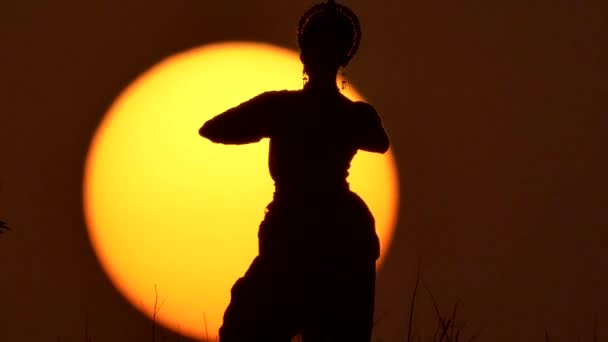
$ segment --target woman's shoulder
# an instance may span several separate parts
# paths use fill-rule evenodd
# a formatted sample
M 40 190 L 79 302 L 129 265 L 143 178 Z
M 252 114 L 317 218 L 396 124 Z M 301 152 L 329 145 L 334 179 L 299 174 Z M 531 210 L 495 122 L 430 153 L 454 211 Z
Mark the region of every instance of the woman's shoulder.
M 255 96 L 247 100 L 239 105 L 242 107 L 255 108 L 258 110 L 271 111 L 279 108 L 285 103 L 293 102 L 293 91 L 285 90 L 273 90 L 269 91 L 266 91 Z
M 366 125 L 374 121 L 378 114 L 374 106 L 366 102 L 362 101 L 349 101 L 347 105 L 348 110 L 344 113 L 347 114 L 351 121 L 358 126 L 362 125 Z
M 289 90 L 271 90 L 262 93 L 258 95 L 251 99 L 251 100 L 259 103 L 263 103 L 267 105 L 277 106 L 283 103 L 289 103 L 294 101 L 299 95 L 299 91 Z
M 377 115 L 377 112 L 374 106 L 369 103 L 362 101 L 353 101 L 352 103 L 353 109 L 357 114 L 365 116 L 373 115 L 373 116 Z
M 272 90 L 264 92 L 261 94 L 257 96 L 259 97 L 271 99 L 280 99 L 284 98 L 295 97 L 299 95 L 301 91 L 293 90 Z
M 361 100 L 353 100 L 349 98 L 343 94 L 340 94 L 340 101 L 345 105 L 349 107 L 350 111 L 363 115 L 368 114 L 376 114 L 376 109 L 371 104 Z

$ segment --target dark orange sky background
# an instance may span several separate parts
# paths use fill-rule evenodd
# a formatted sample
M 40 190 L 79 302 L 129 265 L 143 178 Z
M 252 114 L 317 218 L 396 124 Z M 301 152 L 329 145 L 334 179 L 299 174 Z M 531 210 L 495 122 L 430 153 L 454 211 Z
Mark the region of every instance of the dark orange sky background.
M 383 116 L 400 168 L 402 202 L 395 243 L 378 278 L 377 313 L 388 312 L 375 331 L 385 342 L 403 340 L 407 326 L 407 313 L 419 259 L 425 280 L 446 312 L 459 299 L 464 303 L 459 316 L 468 322 L 471 334 L 483 329 L 480 341 L 542 341 L 547 328 L 557 340 L 591 339 L 594 315 L 598 314 L 600 340 L 608 338 L 608 163 L 605 150 L 608 143 L 608 5 L 606 1 L 385 1 L 341 0 L 359 14 L 364 29 L 361 48 L 346 74 Z M 295 48 L 295 28 L 300 15 L 317 1 L 174 1 L 7 1 L 0 12 L 0 218 L 9 222 L 14 231 L 0 237 L 0 341 L 81 341 L 86 318 L 94 341 L 150 341 L 151 323 L 118 295 L 96 261 L 84 227 L 81 192 L 84 161 L 93 131 L 116 96 L 137 76 L 167 56 L 202 44 L 230 40 L 250 40 Z M 435 325 L 427 295 L 420 294 L 414 326 L 423 334 L 431 335 Z

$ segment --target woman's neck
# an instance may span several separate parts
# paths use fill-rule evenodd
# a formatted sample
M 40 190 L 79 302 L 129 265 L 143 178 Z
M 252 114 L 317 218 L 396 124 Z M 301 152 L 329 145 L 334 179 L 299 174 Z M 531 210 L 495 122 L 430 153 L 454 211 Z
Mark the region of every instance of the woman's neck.
M 329 78 L 310 78 L 304 87 L 305 90 L 310 91 L 324 93 L 339 93 L 339 89 L 336 83 L 336 76 Z

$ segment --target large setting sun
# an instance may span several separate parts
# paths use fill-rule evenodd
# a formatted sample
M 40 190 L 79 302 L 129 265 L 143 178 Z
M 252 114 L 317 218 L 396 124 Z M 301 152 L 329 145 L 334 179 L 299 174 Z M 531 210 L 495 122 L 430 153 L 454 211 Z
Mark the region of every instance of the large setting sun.
M 156 287 L 158 295 L 157 322 L 191 337 L 215 339 L 234 281 L 243 274 L 257 253 L 257 231 L 266 206 L 272 200 L 273 184 L 267 169 L 268 141 L 240 146 L 215 144 L 198 136 L 198 129 L 206 120 L 266 90 L 302 88 L 302 65 L 295 51 L 264 44 L 235 42 L 208 45 L 175 55 L 159 63 L 129 85 L 113 104 L 102 121 L 92 141 L 87 159 L 84 181 L 84 209 L 90 238 L 101 265 L 115 286 L 132 304 L 149 317 L 153 315 Z M 349 180 L 352 189 L 366 201 L 376 219 L 376 227 L 382 246 L 378 267 L 390 246 L 397 216 L 398 198 L 397 170 L 393 155 L 390 151 L 384 155 L 359 152 L 352 163 Z M 363 97 L 349 84 L 344 92 L 350 99 L 359 100 Z

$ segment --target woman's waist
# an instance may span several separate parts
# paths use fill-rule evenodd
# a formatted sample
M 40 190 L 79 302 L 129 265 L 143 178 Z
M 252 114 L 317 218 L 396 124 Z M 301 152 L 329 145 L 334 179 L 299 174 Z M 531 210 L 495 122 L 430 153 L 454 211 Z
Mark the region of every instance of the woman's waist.
M 290 200 L 307 199 L 313 199 L 320 200 L 328 198 L 332 198 L 350 196 L 352 193 L 349 184 L 345 179 L 333 180 L 317 180 L 293 181 L 276 181 L 275 184 L 274 200 L 276 201 L 288 199 Z
M 312 196 L 308 196 L 301 193 L 282 193 L 275 192 L 275 196 L 272 202 L 268 204 L 262 225 L 272 226 L 276 229 L 284 229 L 295 230 L 302 229 L 316 231 L 322 230 L 331 231 L 343 229 L 360 229 L 364 227 L 374 229 L 374 218 L 365 202 L 354 192 L 348 190 L 341 192 L 328 193 Z
M 330 254 L 367 255 L 377 258 L 379 253 L 379 240 L 375 230 L 373 220 L 362 220 L 355 222 L 346 218 L 341 222 L 337 220 L 316 220 L 312 222 L 308 218 L 304 217 L 299 220 L 283 220 L 279 217 L 273 216 L 264 221 L 258 232 L 260 254 L 286 255 L 299 254 L 303 255 L 318 254 Z

